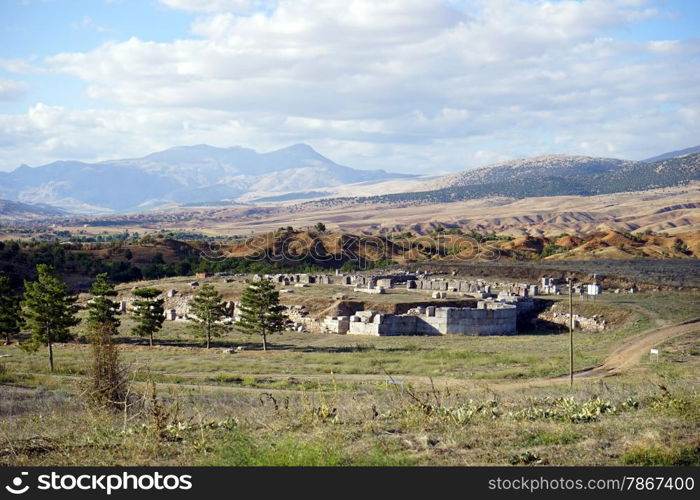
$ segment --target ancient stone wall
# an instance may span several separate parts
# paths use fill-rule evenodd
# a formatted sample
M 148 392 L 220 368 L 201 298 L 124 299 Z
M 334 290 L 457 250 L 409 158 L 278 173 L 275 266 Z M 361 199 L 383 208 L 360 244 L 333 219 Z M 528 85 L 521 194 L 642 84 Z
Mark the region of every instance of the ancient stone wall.
M 517 309 L 515 305 L 486 301 L 480 301 L 476 308 L 427 307 L 413 309 L 404 315 L 382 314 L 372 311 L 360 311 L 349 318 L 347 333 L 353 335 L 371 335 L 380 336 L 403 335 L 439 335 L 450 334 L 473 335 L 499 335 L 516 334 Z

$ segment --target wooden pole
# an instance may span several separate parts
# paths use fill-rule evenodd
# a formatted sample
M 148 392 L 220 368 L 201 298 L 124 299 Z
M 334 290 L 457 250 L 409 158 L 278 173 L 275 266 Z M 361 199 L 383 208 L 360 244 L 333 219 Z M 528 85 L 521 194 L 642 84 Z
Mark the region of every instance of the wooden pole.
M 569 313 L 570 319 L 569 317 L 570 346 L 569 344 L 570 350 L 570 387 L 573 387 L 574 368 L 573 343 L 573 279 L 569 278 Z

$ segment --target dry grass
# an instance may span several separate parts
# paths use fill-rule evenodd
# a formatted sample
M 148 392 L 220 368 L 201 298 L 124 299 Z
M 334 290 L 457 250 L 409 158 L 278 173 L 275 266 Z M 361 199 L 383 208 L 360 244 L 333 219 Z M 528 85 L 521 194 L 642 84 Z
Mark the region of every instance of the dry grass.
M 6 383 L 0 386 L 0 465 L 180 465 L 203 464 L 252 465 L 453 465 L 508 464 L 535 465 L 698 464 L 700 333 L 692 332 L 666 342 L 658 363 L 646 359 L 621 375 L 600 380 L 578 379 L 573 388 L 534 377 L 565 372 L 566 336 L 362 338 L 294 333 L 273 338 L 277 348 L 266 354 L 253 350 L 225 356 L 219 348 L 208 351 L 189 342 L 183 331 L 171 327 L 164 345 L 152 349 L 131 343 L 121 344 L 122 358 L 133 366 L 136 392 L 149 395 L 148 379 L 158 380 L 156 398 L 133 408 L 125 425 L 122 413 L 91 409 L 77 397 L 89 346 L 69 343 L 56 349 L 57 374 L 48 374 L 45 359 L 23 355 L 15 346 L 0 347 L 0 353 L 12 354 L 4 361 Z M 606 355 L 622 338 L 653 325 L 654 320 L 693 314 L 693 306 L 651 309 L 647 316 L 630 307 L 630 319 L 621 330 L 602 334 L 577 334 L 581 365 Z M 232 335 L 220 345 L 243 344 L 254 349 L 254 340 Z M 647 301 L 643 294 L 624 298 L 641 307 Z M 400 385 L 387 383 L 387 370 Z

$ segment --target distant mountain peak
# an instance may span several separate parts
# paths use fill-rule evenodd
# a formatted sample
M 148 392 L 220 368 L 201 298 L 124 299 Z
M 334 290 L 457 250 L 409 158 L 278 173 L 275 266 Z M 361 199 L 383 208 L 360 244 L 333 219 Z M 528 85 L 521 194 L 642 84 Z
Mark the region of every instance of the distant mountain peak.
M 307 151 L 316 153 L 316 152 L 310 145 L 303 143 L 297 143 L 282 149 L 283 150 Z
M 34 168 L 20 168 L 6 175 L 0 188 L 0 197 L 12 200 L 29 199 L 33 201 L 65 206 L 70 209 L 80 206 L 101 208 L 118 211 L 136 209 L 147 204 L 214 202 L 225 199 L 236 199 L 261 193 L 266 195 L 320 189 L 361 182 L 375 182 L 404 177 L 408 175 L 355 169 L 339 165 L 315 151 L 309 144 L 298 143 L 287 147 L 263 153 L 237 146 L 223 148 L 202 144 L 173 147 L 138 158 L 105 161 L 97 163 L 62 161 Z M 70 206 L 64 204 L 65 200 L 72 200 Z
M 330 161 L 315 150 L 314 148 L 307 144 L 303 143 L 298 143 L 286 147 L 265 153 L 265 154 L 270 155 L 282 155 L 291 154 L 296 157 L 300 157 L 305 156 L 323 160 Z

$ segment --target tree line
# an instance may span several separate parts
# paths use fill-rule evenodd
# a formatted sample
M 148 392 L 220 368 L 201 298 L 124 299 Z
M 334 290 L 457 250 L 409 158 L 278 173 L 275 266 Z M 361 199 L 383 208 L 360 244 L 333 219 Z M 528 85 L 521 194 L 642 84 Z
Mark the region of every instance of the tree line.
M 53 351 L 54 344 L 74 339 L 71 329 L 84 320 L 78 316 L 77 296 L 72 295 L 51 266 L 43 263 L 36 266 L 37 280 L 24 282 L 24 292 L 21 296 L 15 292 L 7 275 L 0 271 L 0 331 L 7 346 L 24 329 L 29 335 L 19 346 L 32 354 L 42 347 L 47 348 L 50 371 L 54 371 L 55 365 Z M 286 319 L 283 306 L 279 304 L 279 293 L 273 283 L 265 278 L 253 282 L 244 290 L 240 303 L 240 319 L 235 325 L 235 329 L 243 333 L 261 335 L 263 350 L 267 350 L 267 339 L 269 335 L 283 331 Z M 85 306 L 88 340 L 107 357 L 112 356 L 112 337 L 119 334 L 121 308 L 114 299 L 118 293 L 106 272 L 96 275 L 89 292 L 91 297 Z M 225 322 L 227 311 L 221 294 L 210 284 L 203 284 L 190 303 L 188 318 L 191 322 L 188 329 L 209 348 L 213 338 L 219 337 L 230 330 L 231 326 Z M 165 317 L 163 291 L 155 287 L 133 289 L 134 300 L 132 306 L 135 324 L 131 330 L 131 334 L 148 339 L 149 345 L 153 347 L 155 334 L 162 329 Z
M 152 280 L 178 276 L 190 276 L 200 272 L 222 272 L 252 274 L 269 274 L 294 272 L 301 273 L 317 273 L 323 270 L 310 258 L 292 264 L 240 257 L 213 259 L 208 258 L 196 249 L 184 244 L 177 246 L 178 258 L 173 262 L 165 262 L 162 253 L 155 252 L 147 262 L 133 263 L 133 253 L 129 247 L 120 247 L 113 244 L 93 244 L 27 241 L 0 241 L 0 270 L 9 276 L 14 287 L 18 288 L 24 279 L 30 278 L 38 264 L 47 264 L 54 268 L 57 273 L 62 275 L 75 274 L 90 276 L 106 273 L 111 282 L 119 283 L 142 280 Z M 107 248 L 113 254 L 109 261 L 91 254 L 89 250 Z

